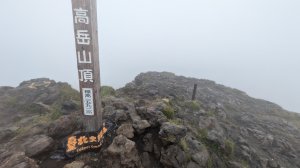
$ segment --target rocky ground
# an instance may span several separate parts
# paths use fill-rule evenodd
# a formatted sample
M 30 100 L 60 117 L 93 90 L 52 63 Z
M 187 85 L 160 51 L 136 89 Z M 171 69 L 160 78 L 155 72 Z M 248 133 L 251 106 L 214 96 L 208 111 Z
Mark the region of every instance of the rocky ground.
M 126 167 L 132 167 L 157 168 L 161 167 L 214 168 L 300 168 L 300 115 L 286 111 L 273 103 L 252 98 L 245 93 L 238 90 L 219 85 L 211 81 L 184 77 L 165 72 L 149 72 L 138 75 L 133 82 L 116 91 L 109 87 L 102 87 L 101 92 L 104 116 L 105 120 L 111 119 L 117 124 L 117 128 L 110 137 L 106 138 L 102 148 L 97 152 L 79 156 L 73 159 L 66 159 L 63 154 L 63 148 L 62 143 L 68 135 L 82 130 L 82 120 L 80 116 L 78 91 L 73 90 L 67 83 L 60 83 L 47 79 L 37 79 L 24 82 L 15 88 L 9 87 L 0 87 L 0 167 L 6 168 L 13 167 L 59 167 L 72 168 L 105 167 L 109 168 Z M 190 101 L 194 84 L 198 85 L 196 100 Z

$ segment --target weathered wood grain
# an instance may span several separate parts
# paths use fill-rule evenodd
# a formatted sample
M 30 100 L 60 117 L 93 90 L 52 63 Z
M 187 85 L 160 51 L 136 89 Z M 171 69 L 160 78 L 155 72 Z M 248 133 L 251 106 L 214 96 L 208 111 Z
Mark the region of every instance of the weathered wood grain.
M 74 25 L 74 31 L 76 48 L 76 52 L 78 71 L 80 87 L 82 114 L 84 125 L 85 131 L 96 131 L 102 124 L 101 99 L 100 101 L 100 79 L 99 56 L 98 38 L 97 23 L 97 9 L 96 0 L 72 0 L 73 21 Z M 83 88 L 92 88 L 93 92 L 93 97 L 94 115 L 86 115 L 84 112 L 85 105 L 83 101 L 84 99 L 83 92 Z M 91 55 L 91 61 L 89 58 L 89 52 Z M 88 75 L 85 79 L 83 74 Z

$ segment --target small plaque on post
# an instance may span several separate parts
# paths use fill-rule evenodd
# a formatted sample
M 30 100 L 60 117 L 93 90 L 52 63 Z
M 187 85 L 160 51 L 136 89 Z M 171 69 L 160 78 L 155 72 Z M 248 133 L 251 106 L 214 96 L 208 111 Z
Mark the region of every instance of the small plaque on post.
M 94 114 L 94 110 L 93 95 L 93 89 L 91 88 L 82 88 L 83 100 L 83 107 L 84 115 L 86 115 L 93 116 Z

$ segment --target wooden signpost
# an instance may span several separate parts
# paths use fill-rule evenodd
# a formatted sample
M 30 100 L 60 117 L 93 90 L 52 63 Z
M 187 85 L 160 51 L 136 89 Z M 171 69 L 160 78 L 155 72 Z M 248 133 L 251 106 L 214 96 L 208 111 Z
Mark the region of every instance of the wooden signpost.
M 74 25 L 74 29 L 76 48 L 76 53 L 80 88 L 81 102 L 83 118 L 84 125 L 85 131 L 95 131 L 99 129 L 102 124 L 102 117 L 100 95 L 100 81 L 99 58 L 98 38 L 97 25 L 97 9 L 96 0 L 72 0 L 73 19 Z

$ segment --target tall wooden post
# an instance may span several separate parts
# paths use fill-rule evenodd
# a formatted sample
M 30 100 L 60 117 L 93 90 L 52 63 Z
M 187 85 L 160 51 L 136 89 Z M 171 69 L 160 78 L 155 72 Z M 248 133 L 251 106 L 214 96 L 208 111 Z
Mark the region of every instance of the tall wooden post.
M 97 25 L 97 9 L 96 0 L 72 0 L 73 19 L 74 25 L 74 29 L 76 48 L 76 53 L 80 88 L 81 102 L 83 118 L 84 125 L 85 131 L 96 131 L 102 124 L 102 117 L 100 95 L 100 81 L 99 58 L 98 38 Z
M 197 89 L 197 84 L 194 84 L 193 95 L 192 96 L 192 100 L 195 100 Z

